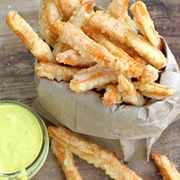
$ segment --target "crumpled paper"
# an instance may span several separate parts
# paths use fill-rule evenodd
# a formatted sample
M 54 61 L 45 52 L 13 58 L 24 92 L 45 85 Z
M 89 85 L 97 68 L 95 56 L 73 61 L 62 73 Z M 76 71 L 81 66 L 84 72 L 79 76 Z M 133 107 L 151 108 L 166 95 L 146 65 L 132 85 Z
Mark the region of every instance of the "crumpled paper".
M 35 76 L 36 80 L 37 91 L 38 97 L 34 104 L 35 109 L 43 116 L 55 125 L 64 125 L 73 131 L 81 134 L 87 138 L 97 143 L 107 149 L 114 152 L 119 157 L 126 161 L 143 160 L 148 160 L 151 148 L 161 134 L 171 123 L 180 118 L 180 78 L 179 69 L 175 59 L 164 39 L 162 38 L 164 45 L 164 50 L 165 54 L 168 59 L 168 63 L 164 71 L 160 77 L 160 83 L 168 86 L 175 87 L 176 91 L 173 97 L 169 97 L 162 100 L 151 99 L 144 107 L 137 107 L 129 105 L 114 105 L 106 107 L 102 104 L 101 95 L 94 91 L 90 91 L 80 94 L 76 94 L 69 88 L 69 84 L 66 82 L 57 82 Z

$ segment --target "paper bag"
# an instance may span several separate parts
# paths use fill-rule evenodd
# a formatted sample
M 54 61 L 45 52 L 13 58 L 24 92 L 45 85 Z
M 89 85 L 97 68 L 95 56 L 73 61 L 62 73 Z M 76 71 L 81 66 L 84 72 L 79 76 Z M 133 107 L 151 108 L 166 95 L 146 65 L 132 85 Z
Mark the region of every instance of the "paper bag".
M 76 94 L 69 88 L 69 84 L 66 82 L 61 82 L 51 81 L 44 78 L 40 78 L 36 76 L 36 81 L 38 98 L 34 105 L 35 109 L 42 115 L 46 117 L 50 121 L 56 125 L 63 125 L 76 132 L 86 136 L 86 138 L 90 139 L 107 149 L 116 153 L 115 154 L 126 161 L 139 160 L 148 160 L 151 147 L 161 134 L 171 123 L 177 119 L 180 112 L 180 78 L 179 69 L 175 59 L 168 46 L 164 40 L 162 39 L 164 43 L 164 48 L 165 54 L 168 59 L 167 67 L 160 77 L 160 83 L 168 86 L 175 87 L 176 91 L 173 97 L 169 97 L 162 100 L 157 100 L 151 99 L 144 107 L 137 107 L 129 105 L 121 105 L 103 106 L 100 94 L 94 91 L 90 91 L 80 94 Z

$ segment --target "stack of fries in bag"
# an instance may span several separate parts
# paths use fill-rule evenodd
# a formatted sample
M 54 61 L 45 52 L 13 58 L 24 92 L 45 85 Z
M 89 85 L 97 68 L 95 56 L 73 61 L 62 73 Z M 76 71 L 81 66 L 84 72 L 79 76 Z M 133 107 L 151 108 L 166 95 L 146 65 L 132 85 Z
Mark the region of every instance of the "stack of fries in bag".
M 179 114 L 178 109 L 180 107 L 179 98 L 179 69 L 175 59 L 167 45 L 164 39 L 160 37 L 148 12 L 145 4 L 141 1 L 134 2 L 129 8 L 129 0 L 113 0 L 109 5 L 107 10 L 102 9 L 98 10 L 97 6 L 93 0 L 41 0 L 39 15 L 40 35 L 34 32 L 30 25 L 16 12 L 12 10 L 8 14 L 6 20 L 7 24 L 13 32 L 17 35 L 36 58 L 35 70 L 37 77 L 37 86 L 38 100 L 44 109 L 50 116 L 49 120 L 57 125 L 63 124 L 70 129 L 76 132 L 88 135 L 109 146 L 104 140 L 112 140 L 111 144 L 115 142 L 120 147 L 125 160 L 137 160 L 149 158 L 150 150 L 153 144 L 169 124 L 176 120 Z M 71 152 L 64 150 L 60 152 L 56 148 L 61 148 L 65 147 L 74 153 L 101 168 L 105 170 L 108 175 L 115 179 L 126 176 L 126 179 L 141 179 L 134 172 L 130 170 L 112 154 L 90 142 L 85 142 L 79 136 L 77 137 L 62 128 L 49 127 L 49 132 L 52 139 L 52 146 L 53 152 L 57 155 L 60 162 L 63 162 L 63 152 L 72 160 Z M 81 142 L 86 152 L 80 152 Z M 66 136 L 65 140 L 59 140 L 59 135 Z M 133 20 L 128 14 L 129 9 L 133 15 Z M 97 152 L 97 157 L 93 156 L 94 152 Z M 73 160 L 69 166 L 74 166 Z M 92 153 L 90 160 L 88 154 Z M 88 149 L 91 144 L 93 148 Z M 116 152 L 120 152 L 119 148 Z M 62 156 L 58 156 L 59 152 Z

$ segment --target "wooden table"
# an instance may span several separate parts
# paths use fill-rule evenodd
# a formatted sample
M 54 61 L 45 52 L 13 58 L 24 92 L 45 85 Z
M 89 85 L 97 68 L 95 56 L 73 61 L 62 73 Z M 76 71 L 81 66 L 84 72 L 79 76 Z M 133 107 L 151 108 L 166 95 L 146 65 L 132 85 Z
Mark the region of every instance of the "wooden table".
M 28 23 L 32 26 L 35 31 L 39 33 L 38 16 L 39 0 L 34 0 L 30 1 L 26 0 L 22 1 L 23 0 L 8 0 L 6 1 L 1 1 L 0 8 L 0 12 L 1 16 L 0 21 L 0 49 L 1 47 L 0 56 L 0 99 L 5 100 L 14 100 L 22 102 L 28 105 L 32 104 L 36 97 L 36 89 L 34 79 L 34 58 L 31 53 L 27 50 L 21 42 L 8 28 L 5 23 L 5 16 L 9 10 L 13 9 L 19 12 Z M 147 6 L 153 20 L 160 35 L 164 36 L 180 66 L 180 32 L 179 28 L 180 20 L 180 13 L 179 15 L 180 4 L 180 0 L 144 0 Z M 158 140 L 153 146 L 153 149 L 161 153 L 166 154 L 177 167 L 180 171 L 180 120 L 172 124 L 166 129 Z M 34 180 L 52 180 L 65 179 L 61 168 L 50 149 L 47 160 L 42 168 L 34 178 Z M 144 180 L 160 180 L 160 175 L 152 160 L 148 162 L 129 162 L 127 165 L 138 173 Z M 79 170 L 85 180 L 105 179 L 109 179 L 102 170 L 96 168 L 92 165 L 87 164 L 86 162 L 76 157 L 75 158 Z M 110 1 L 111 0 L 95 0 L 98 4 L 106 8 Z

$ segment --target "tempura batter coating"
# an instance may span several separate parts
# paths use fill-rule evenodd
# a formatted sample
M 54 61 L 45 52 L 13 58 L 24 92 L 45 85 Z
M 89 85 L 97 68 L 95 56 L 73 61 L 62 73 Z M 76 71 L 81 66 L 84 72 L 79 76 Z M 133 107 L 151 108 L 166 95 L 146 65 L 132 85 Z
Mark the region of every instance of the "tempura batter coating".
M 105 87 L 105 92 L 102 98 L 103 100 L 103 104 L 106 106 L 115 105 L 113 104 L 118 104 L 122 103 L 121 94 L 118 90 L 117 87 L 117 85 L 108 85 L 106 86 Z
M 158 69 L 161 69 L 166 66 L 167 62 L 167 58 L 164 55 L 158 48 L 154 47 L 142 36 L 137 34 L 123 22 L 119 22 L 118 20 L 114 18 L 109 16 L 107 13 L 100 11 L 96 11 L 96 12 L 92 14 L 88 21 L 89 24 L 94 27 L 98 29 L 102 32 L 106 32 L 114 39 L 126 44 L 130 47 L 131 47 L 136 51 L 143 57 L 145 58 L 148 63 L 154 66 Z
M 75 73 L 81 69 L 77 68 L 69 67 L 59 65 L 57 64 L 45 62 L 40 62 L 35 66 L 35 70 L 38 76 L 41 77 L 45 77 L 49 79 L 50 80 L 54 80 L 56 79 L 58 81 L 70 81 Z
M 108 67 L 103 67 L 98 64 L 96 65 L 86 69 L 84 69 L 78 72 L 74 75 L 72 80 L 70 82 L 70 88 L 78 94 L 84 92 L 85 92 L 94 88 L 102 87 L 103 86 L 110 83 L 117 83 L 117 76 L 115 72 Z
M 55 62 L 54 57 L 49 46 L 39 37 L 37 33 L 34 32 L 34 31 L 28 23 L 16 12 L 12 10 L 7 14 L 6 18 L 6 22 L 7 24 L 14 33 L 21 39 L 24 44 L 39 61 L 44 61 Z
M 73 66 L 88 67 L 95 65 L 95 62 L 93 61 L 82 57 L 76 50 L 71 49 L 60 53 L 56 55 L 56 61 L 59 63 L 61 63 Z
M 74 10 L 75 10 L 76 6 L 80 4 L 80 1 L 78 0 L 54 0 L 55 3 L 57 7 L 59 12 L 62 16 L 64 21 L 68 21 L 70 17 L 71 17 Z
M 62 167 L 63 171 L 65 174 L 67 180 L 82 180 L 82 178 L 77 168 L 74 160 L 73 155 L 67 148 L 65 148 L 60 144 L 53 139 L 51 141 L 51 148 L 53 152 L 56 156 L 58 160 Z
M 96 62 L 102 65 L 103 66 L 108 66 L 113 69 L 117 72 L 119 72 L 123 73 L 129 68 L 127 63 L 125 63 L 112 55 L 105 47 L 97 43 L 91 39 L 79 28 L 68 22 L 63 22 L 57 19 L 53 24 L 53 26 L 56 31 L 59 35 L 59 37 L 63 43 L 69 44 L 72 47 L 79 52 L 81 56 L 88 59 Z
M 119 180 L 142 180 L 134 171 L 130 169 L 124 164 L 112 153 L 94 143 L 83 138 L 75 134 L 64 128 L 60 127 L 49 126 L 48 129 L 49 135 L 53 138 L 65 148 L 69 149 L 72 152 L 88 162 L 88 163 L 92 164 L 96 167 L 100 167 L 102 169 L 106 171 L 104 172 L 112 178 L 112 179 Z
M 131 11 L 134 16 L 134 20 L 136 24 L 136 25 L 144 36 L 145 36 L 152 45 L 157 48 L 162 49 L 162 45 L 161 40 L 158 33 L 155 29 L 155 27 L 153 21 L 150 16 L 147 10 L 147 8 L 145 4 L 141 1 L 136 1 L 138 2 L 133 3 L 130 8 Z
M 48 19 L 61 18 L 58 12 L 56 5 L 55 5 L 53 0 L 41 0 L 40 8 L 39 13 L 39 18 L 40 32 L 42 36 L 42 37 L 46 42 L 46 43 L 52 47 L 56 44 L 56 41 L 58 37 L 58 34 L 54 33 Z
M 158 168 L 163 178 L 163 180 L 180 180 L 180 174 L 177 170 L 175 166 L 166 156 L 156 152 L 153 152 L 151 155 L 151 156 Z
M 173 95 L 174 95 L 175 91 L 176 90 L 172 87 L 168 87 L 164 85 L 157 83 L 151 82 L 153 83 L 145 83 L 137 82 L 133 84 L 135 85 L 135 87 L 140 90 L 143 95 L 150 98 L 161 99 L 166 98 L 164 97 L 169 97 Z

